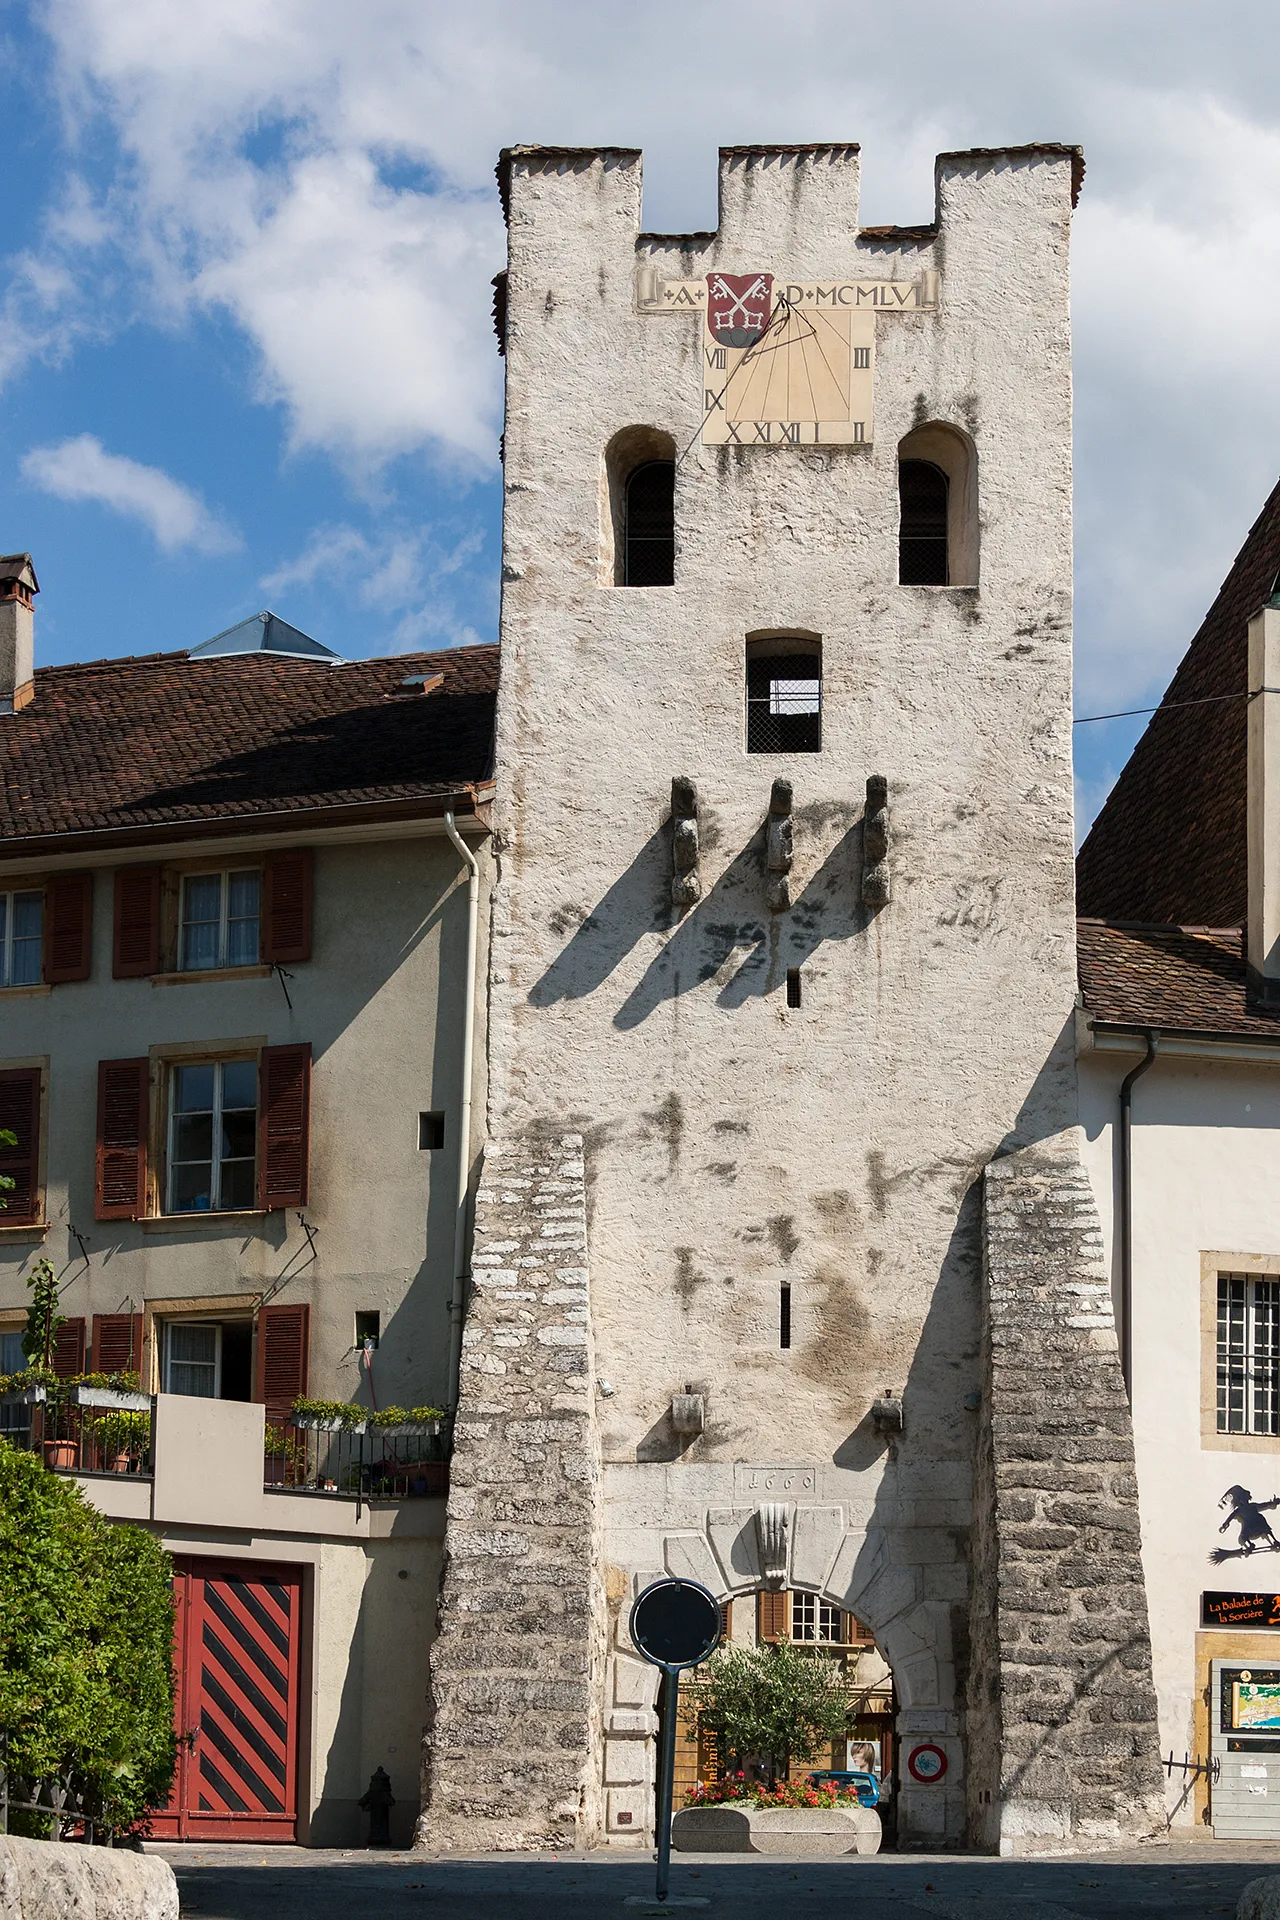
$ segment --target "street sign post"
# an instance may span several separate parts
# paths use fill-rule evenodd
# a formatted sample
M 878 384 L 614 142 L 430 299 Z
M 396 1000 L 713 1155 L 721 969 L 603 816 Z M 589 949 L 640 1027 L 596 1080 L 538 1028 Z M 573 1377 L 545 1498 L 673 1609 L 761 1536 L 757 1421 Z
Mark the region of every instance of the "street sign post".
M 630 1618 L 630 1638 L 643 1659 L 663 1670 L 667 1681 L 666 1711 L 658 1787 L 656 1829 L 657 1850 L 656 1899 L 664 1903 L 668 1896 L 675 1747 L 680 1671 L 700 1664 L 718 1646 L 721 1636 L 720 1606 L 712 1594 L 698 1582 L 672 1577 L 651 1584 L 635 1599 Z

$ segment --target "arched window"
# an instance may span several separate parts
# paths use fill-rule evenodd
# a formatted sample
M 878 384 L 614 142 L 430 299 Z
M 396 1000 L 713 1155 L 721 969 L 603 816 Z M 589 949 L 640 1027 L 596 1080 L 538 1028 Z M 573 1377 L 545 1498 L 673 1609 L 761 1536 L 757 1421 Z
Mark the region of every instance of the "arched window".
M 821 751 L 822 641 L 815 636 L 781 634 L 755 635 L 746 642 L 746 744 L 748 753 L 810 753 Z
M 930 461 L 903 458 L 899 463 L 900 524 L 899 529 L 899 584 L 941 586 L 950 585 L 948 561 L 948 506 L 949 484 L 946 474 Z
M 636 467 L 626 481 L 624 512 L 624 555 L 622 584 L 629 586 L 673 585 L 674 578 L 674 461 L 653 460 Z
M 898 584 L 909 586 L 962 588 L 978 586 L 979 539 L 977 453 L 969 434 L 943 422 L 927 422 L 914 429 L 898 444 L 899 512 Z
M 615 587 L 653 587 L 674 585 L 674 548 L 675 439 L 670 433 L 648 425 L 633 425 L 617 431 L 605 446 L 602 471 L 600 585 Z

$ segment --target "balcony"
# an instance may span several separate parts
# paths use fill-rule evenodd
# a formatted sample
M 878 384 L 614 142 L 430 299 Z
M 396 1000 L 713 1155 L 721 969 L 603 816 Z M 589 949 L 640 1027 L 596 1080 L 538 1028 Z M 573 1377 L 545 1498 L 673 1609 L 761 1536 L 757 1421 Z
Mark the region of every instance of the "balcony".
M 443 1505 L 448 1473 L 443 1433 L 424 1430 L 329 1431 L 266 1427 L 262 1405 L 168 1394 L 143 1397 L 78 1386 L 65 1397 L 37 1388 L 0 1400 L 0 1437 L 42 1455 L 51 1470 L 75 1477 L 92 1503 L 111 1518 L 184 1526 L 228 1528 L 337 1538 L 432 1537 L 443 1532 Z

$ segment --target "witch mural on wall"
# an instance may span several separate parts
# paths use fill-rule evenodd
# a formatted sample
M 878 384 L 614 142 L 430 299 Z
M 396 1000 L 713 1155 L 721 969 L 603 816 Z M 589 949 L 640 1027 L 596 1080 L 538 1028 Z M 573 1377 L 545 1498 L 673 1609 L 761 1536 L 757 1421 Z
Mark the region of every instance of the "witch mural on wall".
M 1220 1525 L 1219 1532 L 1224 1534 L 1234 1523 L 1238 1528 L 1237 1544 L 1233 1547 L 1216 1548 L 1208 1557 L 1215 1566 L 1233 1558 L 1248 1557 L 1257 1552 L 1280 1551 L 1280 1542 L 1265 1515 L 1280 1506 L 1280 1495 L 1260 1503 L 1255 1501 L 1249 1490 L 1237 1485 L 1227 1489 L 1219 1502 L 1220 1508 L 1230 1507 L 1227 1517 Z

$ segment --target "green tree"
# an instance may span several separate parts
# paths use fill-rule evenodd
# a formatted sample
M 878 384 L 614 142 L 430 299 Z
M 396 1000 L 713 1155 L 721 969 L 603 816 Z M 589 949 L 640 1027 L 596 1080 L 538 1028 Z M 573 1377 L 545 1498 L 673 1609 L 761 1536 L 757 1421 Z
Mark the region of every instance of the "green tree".
M 689 1722 L 716 1732 L 724 1762 L 739 1771 L 750 1756 L 764 1755 L 774 1779 L 784 1776 L 791 1762 L 808 1763 L 818 1758 L 845 1734 L 851 1700 L 842 1667 L 829 1656 L 781 1641 L 752 1648 L 731 1644 L 720 1647 L 686 1684 L 684 1712 Z
M 7 1734 L 10 1771 L 27 1779 L 61 1778 L 98 1823 L 116 1831 L 128 1830 L 168 1798 L 176 1751 L 173 1727 L 173 1610 L 170 1560 L 152 1536 L 137 1527 L 110 1524 L 88 1504 L 75 1483 L 47 1471 L 38 1457 L 0 1441 L 0 1726 Z M 40 1816 L 12 1814 L 11 1829 L 47 1837 L 47 1824 Z

